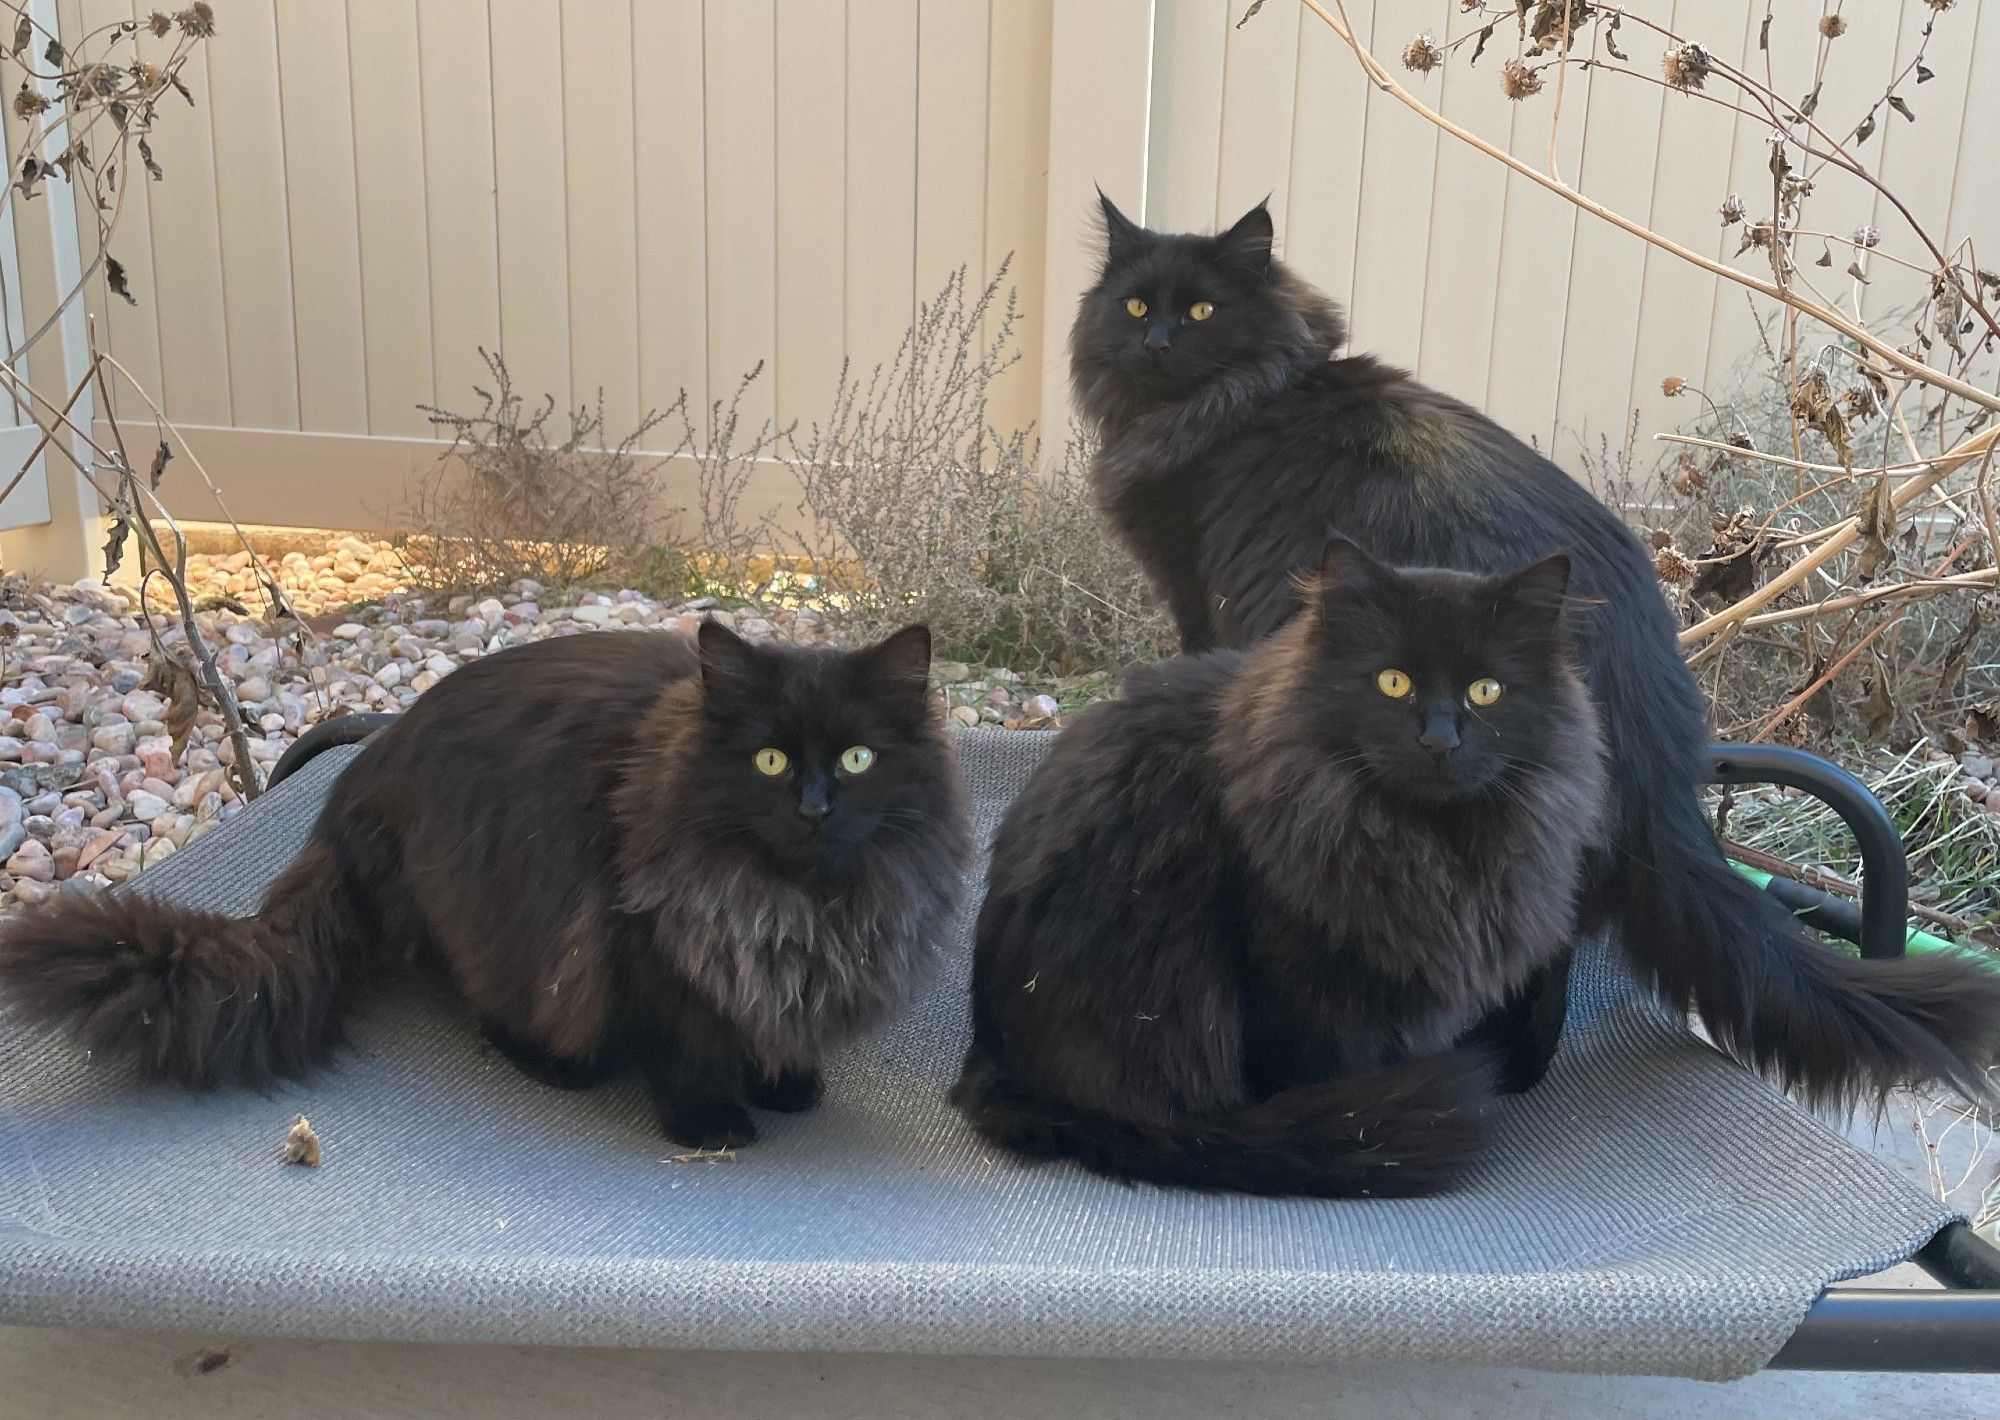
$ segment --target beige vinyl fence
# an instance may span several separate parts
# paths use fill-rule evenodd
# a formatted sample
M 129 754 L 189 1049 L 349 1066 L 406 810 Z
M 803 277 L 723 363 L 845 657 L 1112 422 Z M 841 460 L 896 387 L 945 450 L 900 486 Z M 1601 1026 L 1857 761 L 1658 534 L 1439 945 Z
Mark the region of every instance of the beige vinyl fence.
M 503 351 L 520 386 L 570 404 L 602 391 L 614 426 L 687 390 L 698 404 L 724 396 L 761 360 L 747 407 L 755 418 L 810 421 L 826 409 L 841 362 L 888 360 L 916 308 L 958 264 L 986 273 L 1008 254 L 1023 310 L 1023 361 L 1002 402 L 1006 420 L 1065 422 L 1064 337 L 1094 259 L 1087 238 L 1093 181 L 1155 226 L 1210 228 L 1269 194 L 1286 255 L 1351 307 L 1355 345 L 1408 365 L 1576 465 L 1577 437 L 1671 423 L 1660 379 L 1718 382 L 1755 341 L 1742 295 L 1579 213 L 1371 91 L 1333 33 L 1289 0 L 1236 29 L 1243 0 L 215 0 L 221 32 L 188 75 L 197 103 L 165 111 L 154 143 L 166 180 L 141 186 L 115 245 L 139 304 L 92 294 L 91 309 L 114 352 L 159 394 L 245 521 L 383 526 L 436 449 L 420 404 L 471 405 L 483 346 Z M 1723 196 L 1768 182 L 1759 125 L 1646 84 L 1572 74 L 1554 148 L 1565 177 L 1679 240 L 1727 259 L 1736 242 L 1715 218 Z M 1952 231 L 1999 232 L 2000 85 L 1968 82 L 2000 63 L 2000 0 L 1966 0 L 1942 19 L 1918 125 L 1886 124 L 1890 181 Z M 1485 60 L 1411 81 L 1446 113 L 1540 161 L 1549 150 L 1549 99 L 1510 105 L 1495 77 L 1505 38 Z M 1831 57 L 1834 84 L 1877 89 L 1911 54 L 1927 5 L 1867 0 Z M 1456 0 L 1349 0 L 1348 11 L 1391 57 L 1420 29 L 1444 34 Z M 1765 6 L 1750 0 L 1679 0 L 1676 18 L 1748 62 Z M 60 0 L 66 31 L 148 10 L 108 0 Z M 1846 225 L 1892 225 L 1880 202 L 1861 191 L 1818 214 Z M 1858 297 L 1879 311 L 1899 289 L 1884 279 Z M 204 499 L 180 484 L 185 511 L 200 517 Z M 757 495 L 783 501 L 776 476 Z

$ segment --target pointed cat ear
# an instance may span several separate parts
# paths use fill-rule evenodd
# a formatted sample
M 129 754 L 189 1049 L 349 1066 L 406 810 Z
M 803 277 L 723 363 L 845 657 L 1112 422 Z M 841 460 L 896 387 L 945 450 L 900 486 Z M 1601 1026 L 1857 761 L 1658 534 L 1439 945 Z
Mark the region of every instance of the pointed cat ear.
M 931 635 L 926 624 L 913 624 L 895 632 L 877 644 L 858 653 L 858 660 L 869 683 L 886 691 L 921 710 L 927 702 L 931 654 Z
M 1223 254 L 1232 261 L 1258 274 L 1266 273 L 1271 263 L 1274 234 L 1274 228 L 1266 200 L 1253 208 L 1217 239 Z
M 704 689 L 710 697 L 743 687 L 755 679 L 758 669 L 758 656 L 754 647 L 720 622 L 705 618 L 697 629 L 697 641 Z
M 1562 550 L 1502 579 L 1497 590 L 1499 599 L 1510 608 L 1517 622 L 1542 634 L 1552 631 L 1559 622 L 1565 605 L 1572 564 L 1569 553 Z
M 1381 585 L 1395 575 L 1355 543 L 1343 537 L 1335 536 L 1328 543 L 1323 554 L 1317 585 L 1318 594 L 1322 604 L 1340 604 Z
M 1115 265 L 1135 255 L 1144 245 L 1148 235 L 1144 228 L 1133 222 L 1123 214 L 1099 186 L 1097 190 L 1105 239 L 1106 265 Z

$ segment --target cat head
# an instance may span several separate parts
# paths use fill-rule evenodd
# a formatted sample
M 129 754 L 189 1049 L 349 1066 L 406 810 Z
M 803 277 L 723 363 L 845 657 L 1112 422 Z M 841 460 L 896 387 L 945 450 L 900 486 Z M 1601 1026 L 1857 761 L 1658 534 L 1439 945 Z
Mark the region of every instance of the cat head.
M 1087 407 L 1115 398 L 1134 404 L 1183 400 L 1223 376 L 1328 355 L 1344 335 L 1334 304 L 1289 273 L 1273 255 L 1273 218 L 1261 202 L 1225 231 L 1215 235 L 1158 233 L 1134 223 L 1099 191 L 1105 256 L 1096 283 L 1083 295 L 1072 331 L 1072 374 Z
M 930 632 L 922 625 L 909 626 L 873 645 L 856 651 L 751 644 L 711 619 L 698 630 L 701 687 L 700 732 L 685 748 L 677 797 L 702 817 L 708 830 L 761 850 L 772 866 L 805 876 L 847 876 L 886 838 L 922 837 L 954 818 L 951 760 L 929 700 Z
M 1512 774 L 1530 773 L 1581 752 L 1591 733 L 1563 618 L 1571 559 L 1561 552 L 1504 575 L 1390 568 L 1343 538 L 1329 544 L 1310 601 L 1299 684 L 1293 688 L 1298 713 L 1310 717 L 1312 742 L 1340 757 L 1387 798 L 1430 802 L 1457 801 L 1500 790 Z

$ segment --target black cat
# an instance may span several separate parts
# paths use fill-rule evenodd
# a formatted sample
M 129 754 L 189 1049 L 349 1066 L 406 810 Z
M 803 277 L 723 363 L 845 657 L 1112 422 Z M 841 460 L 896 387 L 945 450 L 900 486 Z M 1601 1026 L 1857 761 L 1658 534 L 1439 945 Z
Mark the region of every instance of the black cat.
M 1170 604 L 1186 650 L 1249 644 L 1281 627 L 1301 606 L 1297 583 L 1332 532 L 1348 535 L 1388 562 L 1498 571 L 1565 546 L 1574 557 L 1574 593 L 1596 606 L 1579 627 L 1584 676 L 1600 706 L 1610 753 L 1614 819 L 1594 852 L 1585 926 L 1613 919 L 1628 955 L 1675 1007 L 1692 1006 L 1717 1040 L 1814 1100 L 1838 1104 L 1901 1084 L 1939 1080 L 1981 1098 L 2000 1027 L 2000 977 L 1953 957 L 1865 961 L 1820 946 L 1778 903 L 1730 871 L 1698 805 L 1706 715 L 1645 550 L 1613 512 L 1544 457 L 1477 412 L 1366 356 L 1335 358 L 1344 327 L 1336 306 L 1273 258 L 1271 218 L 1261 205 L 1217 237 L 1155 234 L 1133 224 L 1105 199 L 1106 256 L 1098 282 L 1083 296 L 1071 336 L 1072 374 L 1079 401 L 1102 439 L 1091 477 L 1104 514 Z
M 694 644 L 678 634 L 596 633 L 503 650 L 450 675 L 370 745 L 336 783 L 305 850 L 270 888 L 256 917 L 235 920 L 124 894 L 61 898 L 0 925 L 0 989 L 30 1019 L 67 1027 L 101 1059 L 128 1064 L 143 1076 L 199 1087 L 299 1074 L 330 1050 L 350 1000 L 416 945 L 440 958 L 497 1047 L 541 1080 L 578 1088 L 625 1064 L 645 1076 L 666 1135 L 694 1147 L 737 1146 L 756 1137 L 744 1105 L 801 1110 L 817 1100 L 822 1051 L 894 1011 L 933 957 L 957 898 L 969 844 L 949 745 L 928 693 L 929 633 L 918 625 L 855 653 L 753 646 L 711 621 Z
M 1311 610 L 1249 653 L 1221 651 L 1133 672 L 1121 699 L 1094 710 L 1064 735 L 1004 820 L 977 931 L 973 1043 L 954 1100 L 985 1137 L 1025 1155 L 1066 1157 L 1120 1178 L 1277 1194 L 1418 1194 L 1448 1186 L 1475 1154 L 1493 1063 L 1490 1050 L 1451 1048 L 1570 949 L 1584 853 L 1599 834 L 1606 779 L 1594 711 L 1573 667 L 1561 616 L 1569 560 L 1558 554 L 1508 577 L 1389 570 L 1343 539 L 1328 549 Z

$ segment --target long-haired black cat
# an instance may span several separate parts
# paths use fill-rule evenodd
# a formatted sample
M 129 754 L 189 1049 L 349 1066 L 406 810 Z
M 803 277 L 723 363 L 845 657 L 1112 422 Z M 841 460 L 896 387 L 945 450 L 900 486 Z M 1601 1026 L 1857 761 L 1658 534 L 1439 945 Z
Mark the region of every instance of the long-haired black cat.
M 1601 709 L 1611 762 L 1614 819 L 1595 850 L 1585 920 L 1611 919 L 1627 953 L 1671 1004 L 1696 1011 L 1715 1039 L 1816 1102 L 1843 1103 L 1902 1084 L 1940 1080 L 1978 1098 L 2000 1029 L 2000 977 L 1943 955 L 1888 962 L 1857 959 L 1814 943 L 1782 906 L 1729 870 L 1696 797 L 1706 736 L 1705 711 L 1645 550 L 1614 513 L 1544 457 L 1478 412 L 1367 356 L 1336 357 L 1345 330 L 1338 308 L 1273 257 L 1271 218 L 1261 205 L 1217 237 L 1150 233 L 1102 201 L 1107 251 L 1097 283 L 1082 297 L 1071 340 L 1073 386 L 1102 443 L 1091 474 L 1102 511 L 1170 605 L 1186 650 L 1247 645 L 1283 626 L 1301 607 L 1296 578 L 1311 568 L 1330 532 L 1347 535 L 1390 562 L 1496 571 L 1565 546 L 1574 558 L 1574 593 L 1595 605 L 1579 627 L 1584 676 Z
M 1569 560 L 1558 554 L 1508 576 L 1386 569 L 1343 540 L 1329 547 L 1309 612 L 1249 653 L 1222 651 L 1132 672 L 1120 699 L 1091 711 L 1060 740 L 1003 821 L 976 935 L 973 1045 L 953 1098 L 982 1135 L 1023 1155 L 1070 1158 L 1117 1178 L 1272 1194 L 1423 1194 L 1449 1186 L 1475 1156 L 1497 1065 L 1487 1047 L 1453 1048 L 1570 949 L 1584 854 L 1604 806 L 1605 773 L 1593 708 L 1572 667 L 1562 614 Z
M 581 1088 L 628 1064 L 647 1081 L 665 1134 L 698 1149 L 745 1145 L 757 1131 L 744 1105 L 796 1111 L 816 1102 L 823 1050 L 895 1010 L 933 955 L 958 896 L 969 845 L 951 753 L 928 694 L 929 632 L 917 625 L 856 653 L 754 646 L 709 621 L 694 644 L 678 634 L 593 633 L 513 647 L 454 672 L 375 738 L 335 784 L 303 853 L 271 886 L 256 917 L 231 920 L 122 893 L 61 899 L 0 924 L 0 996 L 30 1018 L 69 1029 L 101 1059 L 126 1064 L 143 1076 L 198 1087 L 300 1074 L 333 1046 L 349 1001 L 415 947 L 440 957 L 497 1048 L 538 1079 Z

